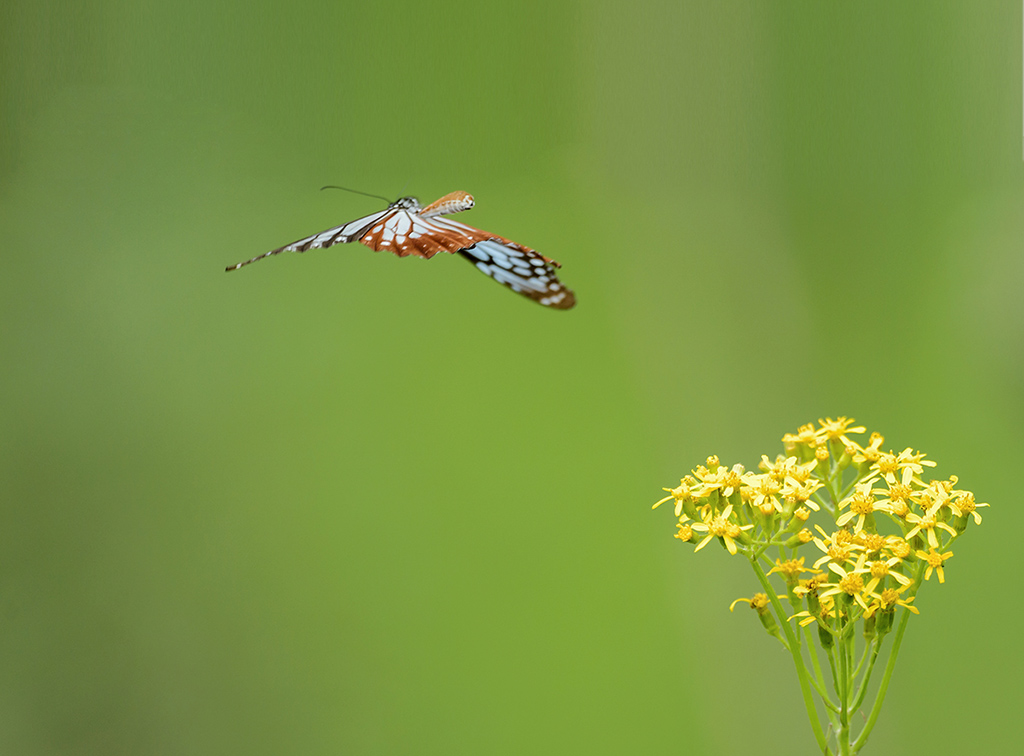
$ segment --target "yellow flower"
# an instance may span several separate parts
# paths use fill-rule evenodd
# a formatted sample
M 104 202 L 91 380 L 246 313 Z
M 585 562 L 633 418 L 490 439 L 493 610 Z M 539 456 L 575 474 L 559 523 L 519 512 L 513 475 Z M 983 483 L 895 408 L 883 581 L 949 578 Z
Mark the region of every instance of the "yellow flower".
M 912 499 L 914 492 L 912 484 L 913 480 L 913 470 L 908 467 L 903 469 L 900 480 L 886 481 L 888 488 L 884 490 L 877 490 L 872 493 L 886 494 L 883 498 L 878 501 L 878 508 L 889 512 L 899 517 L 905 517 L 909 510 L 908 504 Z
M 986 503 L 977 503 L 972 492 L 968 491 L 961 491 L 948 505 L 953 512 L 962 517 L 968 515 L 972 515 L 976 523 L 980 526 L 982 518 L 975 508 L 990 506 Z
M 831 441 L 836 440 L 841 440 L 845 446 L 850 446 L 853 442 L 845 435 L 848 433 L 856 433 L 860 434 L 866 431 L 866 427 L 860 426 L 851 428 L 849 427 L 854 421 L 852 418 L 840 417 L 833 421 L 830 417 L 823 420 L 819 419 L 820 428 L 817 432 L 818 438 Z
M 848 571 L 834 562 L 829 562 L 829 569 L 839 575 L 839 580 L 834 583 L 826 583 L 820 586 L 826 590 L 819 592 L 819 598 L 824 598 L 841 593 L 845 593 L 858 603 L 864 610 L 868 610 L 868 605 L 864 597 L 867 591 L 859 570 Z M 862 555 L 857 566 L 862 563 L 863 557 Z
M 819 443 L 818 437 L 812 424 L 806 424 L 799 427 L 797 435 L 786 433 L 782 439 L 787 451 L 795 450 L 800 445 L 805 445 L 813 450 Z
M 730 612 L 732 612 L 737 604 L 743 602 L 748 602 L 751 609 L 755 610 L 760 614 L 765 613 L 768 609 L 770 601 L 766 593 L 757 593 L 751 598 L 740 598 L 735 600 L 730 606 Z
M 915 614 L 920 614 L 919 610 L 911 605 L 915 597 L 904 600 L 900 598 L 901 594 L 910 587 L 907 585 L 897 589 L 889 588 L 884 589 L 880 594 L 872 594 L 873 599 L 863 616 L 870 617 L 879 610 L 885 611 L 894 610 L 896 606 L 902 606 Z
M 876 533 L 869 533 L 865 531 L 859 531 L 856 535 L 857 542 L 863 547 L 866 554 L 875 554 L 885 547 L 886 543 L 886 537 Z
M 906 540 L 898 536 L 886 536 L 886 547 L 891 554 L 904 560 L 911 552 L 911 546 Z
M 897 481 L 896 473 L 909 468 L 914 476 L 920 476 L 923 471 L 923 466 L 929 466 L 934 467 L 936 463 L 925 459 L 923 453 L 914 454 L 912 448 L 908 447 L 897 456 L 890 453 L 881 454 L 877 462 L 872 465 L 871 469 L 875 470 L 891 484 Z
M 763 454 L 758 468 L 773 479 L 786 487 L 794 487 L 808 483 L 818 463 L 816 459 L 802 464 L 797 457 L 779 455 L 774 462 L 769 461 L 768 456 Z M 811 493 L 823 484 L 819 481 L 810 481 Z
M 795 457 L 789 457 L 782 455 L 777 455 L 775 461 L 771 462 L 766 455 L 762 454 L 761 461 L 758 466 L 761 471 L 767 474 L 780 483 L 786 478 L 789 468 L 797 461 Z
M 891 569 L 903 562 L 898 557 L 892 557 L 886 560 L 878 560 L 865 562 L 863 566 L 854 571 L 871 575 L 871 577 L 864 589 L 868 594 L 872 593 L 878 584 L 883 581 L 886 577 L 890 577 L 902 586 L 907 586 L 913 582 L 910 578 L 900 572 Z
M 928 565 L 925 575 L 926 580 L 930 579 L 933 570 L 937 575 L 940 583 L 944 583 L 943 563 L 954 555 L 951 551 L 944 554 L 938 553 L 934 547 L 929 552 L 925 553 L 922 549 L 915 552 L 918 557 L 926 561 Z
M 713 469 L 699 467 L 693 472 L 699 483 L 693 493 L 699 498 L 704 498 L 710 495 L 714 490 L 719 490 L 724 498 L 728 498 L 734 491 L 739 489 L 743 482 L 741 476 L 743 472 L 742 465 L 736 465 L 731 469 L 717 464 Z M 717 463 L 717 457 L 713 457 L 708 460 L 714 459 Z
M 937 514 L 940 509 L 947 505 L 951 497 L 952 481 L 933 481 L 919 489 L 910 499 L 924 511 L 930 510 L 932 514 Z
M 830 597 L 824 597 L 820 599 L 820 611 L 818 615 L 813 615 L 810 611 L 806 610 L 796 613 L 787 619 L 791 620 L 799 617 L 804 618 L 799 621 L 799 626 L 806 626 L 820 620 L 823 623 L 827 623 L 828 619 L 838 617 L 834 600 Z
M 793 615 L 788 618 L 790 620 L 801 618 L 798 624 L 802 627 L 806 626 L 818 620 L 818 618 L 814 616 L 808 611 L 804 610 Z M 826 615 L 828 614 L 823 605 L 822 615 Z
M 766 574 L 770 575 L 777 572 L 783 576 L 787 583 L 792 583 L 797 582 L 804 571 L 813 574 L 822 572 L 816 569 L 804 567 L 805 558 L 801 557 L 798 559 L 792 559 L 786 560 L 776 559 L 776 565 Z
M 820 511 L 818 504 L 810 499 L 813 493 L 823 486 L 822 482 L 816 479 L 805 482 L 799 481 L 792 477 L 787 479 L 781 491 L 782 495 L 788 503 L 799 505 L 805 505 L 816 511 Z
M 679 522 L 677 525 L 677 531 L 673 537 L 679 539 L 684 542 L 692 542 L 693 538 L 693 530 L 691 526 L 685 522 L 685 516 L 680 518 Z
M 664 491 L 668 491 L 670 495 L 660 500 L 653 505 L 651 509 L 655 509 L 661 504 L 671 499 L 675 499 L 675 516 L 679 517 L 682 511 L 683 504 L 694 499 L 686 479 L 684 477 L 678 487 L 674 488 L 663 488 Z
M 816 595 L 819 588 L 827 578 L 826 574 L 821 572 L 807 579 L 801 579 L 798 586 L 792 588 L 792 593 L 798 597 L 803 597 L 811 593 Z
M 880 446 L 884 441 L 884 437 L 880 434 L 876 432 L 871 434 L 868 447 L 862 447 L 855 442 L 849 442 L 848 453 L 852 452 L 850 455 L 855 465 L 860 465 L 866 462 L 871 463 L 876 463 L 881 455 Z
M 876 501 L 873 495 L 871 481 L 856 484 L 854 493 L 838 505 L 840 509 L 849 506 L 849 510 L 837 518 L 836 525 L 843 527 L 855 517 L 857 517 L 857 522 L 854 530 L 862 530 L 865 518 L 881 508 Z
M 810 516 L 810 511 L 805 507 L 799 507 L 793 511 L 789 520 L 785 528 L 785 532 L 795 532 L 800 529 L 803 524 L 806 523 Z M 812 539 L 808 538 L 807 540 L 801 542 L 806 543 Z
M 720 515 L 715 515 L 711 509 L 707 508 L 702 515 L 703 522 L 692 525 L 694 531 L 707 533 L 703 540 L 697 545 L 694 551 L 699 551 L 716 536 L 722 539 L 730 554 L 735 555 L 738 551 L 735 540 L 740 537 L 743 531 L 752 528 L 753 524 L 740 526 L 729 519 L 733 509 L 732 505 L 728 505 Z
M 782 485 L 769 473 L 761 474 L 747 473 L 743 477 L 744 485 L 749 489 L 751 505 L 761 510 L 763 514 L 770 514 L 773 509 L 779 513 L 783 512 L 781 503 L 777 497 Z
M 852 558 L 854 551 L 862 548 L 852 540 L 852 536 L 849 531 L 843 530 L 836 531 L 830 536 L 826 536 L 820 526 L 815 526 L 825 539 L 814 537 L 814 543 L 825 555 L 817 560 L 813 566 L 818 569 L 825 562 L 844 563 Z
M 904 519 L 915 526 L 903 536 L 909 541 L 921 531 L 925 532 L 929 546 L 933 549 L 939 548 L 938 538 L 935 532 L 936 528 L 942 528 L 953 536 L 957 535 L 956 531 L 946 523 L 938 521 L 936 517 L 936 513 L 942 502 L 935 504 L 922 515 L 911 513 Z
M 797 483 L 804 483 L 808 482 L 818 464 L 816 460 L 812 460 L 801 464 L 796 457 L 790 457 L 786 459 L 792 464 L 788 465 L 786 471 L 786 477 Z M 815 489 L 823 484 L 819 481 L 815 481 Z
M 779 546 L 779 556 L 768 571 L 754 566 L 762 580 L 778 589 L 734 601 L 729 611 L 744 602 L 756 610 L 765 629 L 788 645 L 775 624 L 789 611 L 803 610 L 789 618 L 803 626 L 818 622 L 817 641 L 828 651 L 847 638 L 853 629 L 846 624 L 862 620 L 865 637 L 878 640 L 893 630 L 897 607 L 918 614 L 914 593 L 935 573 L 943 584 L 945 562 L 953 556 L 950 544 L 968 528 L 970 519 L 981 524 L 980 509 L 990 505 L 976 502 L 974 493 L 958 488 L 958 478 L 934 479 L 935 463 L 911 446 L 894 453 L 881 434 L 874 433 L 864 442 L 865 428 L 846 417 L 820 419 L 783 436 L 785 454 L 762 454 L 756 468 L 748 472 L 742 464 L 727 466 L 714 454 L 681 479 L 679 487 L 662 489 L 667 494 L 653 505 L 654 509 L 672 500 L 677 520 L 674 537 L 700 551 L 714 539 L 733 556 L 741 552 L 759 565 L 771 562 L 766 549 Z M 780 599 L 791 607 L 776 615 Z M 813 521 L 822 517 L 828 531 Z M 799 550 L 812 542 L 815 548 Z

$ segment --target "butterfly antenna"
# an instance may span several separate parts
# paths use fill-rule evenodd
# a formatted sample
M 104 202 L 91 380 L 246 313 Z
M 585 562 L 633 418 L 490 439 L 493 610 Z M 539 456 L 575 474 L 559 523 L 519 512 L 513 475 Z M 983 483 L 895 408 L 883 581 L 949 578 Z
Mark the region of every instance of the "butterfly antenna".
M 392 200 L 382 196 L 368 193 L 344 187 L 333 185 L 327 185 L 322 187 L 321 186 L 321 191 L 331 188 L 342 190 L 370 197 L 381 199 L 390 204 Z

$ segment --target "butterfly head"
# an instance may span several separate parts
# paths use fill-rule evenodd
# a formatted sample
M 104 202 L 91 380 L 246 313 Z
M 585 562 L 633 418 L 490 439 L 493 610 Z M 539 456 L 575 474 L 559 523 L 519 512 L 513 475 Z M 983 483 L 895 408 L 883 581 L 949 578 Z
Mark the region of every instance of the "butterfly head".
M 416 197 L 403 197 L 389 204 L 388 209 L 396 208 L 408 210 L 417 211 L 420 209 L 420 205 Z

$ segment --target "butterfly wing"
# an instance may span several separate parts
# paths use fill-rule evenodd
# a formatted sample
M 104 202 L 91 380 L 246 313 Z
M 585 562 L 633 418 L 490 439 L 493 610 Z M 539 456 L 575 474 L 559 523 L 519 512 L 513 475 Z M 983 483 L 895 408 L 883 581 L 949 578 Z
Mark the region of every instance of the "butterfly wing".
M 414 198 L 404 198 L 395 202 L 387 209 L 302 239 L 227 268 L 229 272 L 261 259 L 284 252 L 301 252 L 357 240 L 375 251 L 389 251 L 400 257 L 415 256 L 429 259 L 441 252 L 458 253 L 472 263 L 479 270 L 510 289 L 542 305 L 558 309 L 571 309 L 575 304 L 575 295 L 559 281 L 556 273 L 559 263 L 515 242 L 441 216 L 446 213 L 458 212 L 473 207 L 473 197 L 463 192 L 454 192 L 421 209 Z
M 439 229 L 439 233 L 459 242 L 460 246 L 456 251 L 482 272 L 516 292 L 543 305 L 559 309 L 571 309 L 575 304 L 575 295 L 558 280 L 556 269 L 561 266 L 555 261 L 542 255 L 534 250 L 493 234 L 466 225 L 448 218 L 434 217 L 422 222 Z
M 558 309 L 571 309 L 575 304 L 575 295 L 558 280 L 553 262 L 531 249 L 503 239 L 491 238 L 459 250 L 459 254 L 472 263 L 480 271 L 514 291 L 542 305 Z
M 310 249 L 327 247 L 342 243 L 347 243 L 361 238 L 369 228 L 389 215 L 393 215 L 405 210 L 387 209 L 333 228 L 304 238 L 289 244 L 270 251 L 246 261 L 227 267 L 226 271 L 231 271 L 270 256 L 285 252 L 304 252 Z
M 375 251 L 389 251 L 400 257 L 414 255 L 428 260 L 440 252 L 455 253 L 475 240 L 456 229 L 442 227 L 435 218 L 424 218 L 418 213 L 402 209 L 386 217 L 380 218 L 367 229 L 360 241 Z

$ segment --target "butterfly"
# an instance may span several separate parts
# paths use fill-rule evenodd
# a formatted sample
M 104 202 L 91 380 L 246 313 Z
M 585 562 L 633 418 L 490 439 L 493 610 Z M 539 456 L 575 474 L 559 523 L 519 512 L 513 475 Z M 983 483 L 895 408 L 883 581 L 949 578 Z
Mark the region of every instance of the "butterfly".
M 231 271 L 281 252 L 299 252 L 357 241 L 376 251 L 390 251 L 400 257 L 415 256 L 429 259 L 440 252 L 457 253 L 469 261 L 479 270 L 510 289 L 542 305 L 557 309 L 569 309 L 575 305 L 575 294 L 561 283 L 556 274 L 559 263 L 531 249 L 499 236 L 476 229 L 443 216 L 467 210 L 474 206 L 474 198 L 466 192 L 455 191 L 422 208 L 415 197 L 404 197 L 390 203 L 386 209 L 313 235 L 226 268 Z

